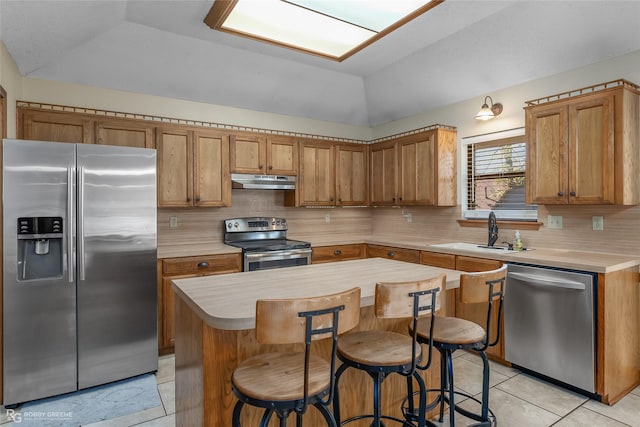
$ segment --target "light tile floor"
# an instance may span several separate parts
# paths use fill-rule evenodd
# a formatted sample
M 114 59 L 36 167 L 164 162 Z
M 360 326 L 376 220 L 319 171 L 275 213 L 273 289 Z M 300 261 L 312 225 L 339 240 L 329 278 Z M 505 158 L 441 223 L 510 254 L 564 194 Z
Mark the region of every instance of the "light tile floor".
M 588 426 L 621 427 L 627 426 L 640 427 L 640 386 L 613 406 L 605 405 L 502 365 L 491 362 L 491 377 L 490 406 L 497 418 L 499 427 L 579 427 Z M 173 354 L 159 357 L 159 369 L 156 375 L 162 405 L 143 411 L 116 418 L 87 425 L 86 427 L 175 427 L 175 366 Z M 482 363 L 477 355 L 458 351 L 455 355 L 454 366 L 456 387 L 469 394 L 476 395 L 481 389 Z M 471 400 L 461 401 L 461 406 L 476 411 L 479 405 Z M 473 422 L 456 413 L 456 424 L 464 426 Z M 5 414 L 0 414 L 0 423 L 5 427 L 12 426 Z M 448 418 L 442 425 L 449 426 Z

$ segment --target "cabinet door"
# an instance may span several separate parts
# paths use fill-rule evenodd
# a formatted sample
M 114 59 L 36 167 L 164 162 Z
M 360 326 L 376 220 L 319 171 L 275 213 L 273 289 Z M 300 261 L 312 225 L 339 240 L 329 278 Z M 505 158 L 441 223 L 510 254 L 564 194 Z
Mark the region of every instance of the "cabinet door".
M 267 140 L 266 152 L 267 162 L 267 168 L 266 173 L 276 175 L 296 175 L 298 163 L 298 141 L 287 138 L 279 138 L 269 137 Z
M 360 244 L 351 244 L 347 245 L 339 245 L 331 246 L 313 247 L 312 258 L 312 264 L 347 260 L 360 259 L 364 258 L 364 245 Z
M 18 118 L 22 125 L 18 127 L 18 138 L 22 139 L 33 140 L 57 142 L 82 143 L 93 143 L 93 132 L 92 123 L 90 119 L 79 114 L 71 113 L 46 112 L 38 111 L 21 111 Z
M 262 174 L 266 174 L 266 151 L 265 138 L 251 135 L 230 135 L 230 166 L 231 172 L 239 173 Z
M 197 277 L 194 275 L 184 275 L 186 276 L 167 277 L 163 277 L 162 282 L 163 301 L 162 308 L 162 328 L 160 348 L 169 351 L 175 346 L 175 296 L 172 287 L 171 281 L 175 279 L 187 278 L 192 277 Z
M 336 148 L 336 206 L 367 206 L 368 182 L 367 155 L 367 147 L 364 145 L 338 145 Z
M 569 121 L 569 203 L 600 204 L 615 203 L 614 178 L 614 108 L 612 95 L 601 95 L 582 102 L 570 105 L 568 109 Z
M 194 196 L 194 206 L 212 207 L 231 206 L 231 185 L 229 171 L 229 144 L 227 135 L 213 132 L 199 132 L 194 133 L 194 176 L 193 180 Z
M 455 313 L 457 317 L 472 321 L 483 327 L 486 327 L 488 304 L 463 304 L 456 300 Z M 472 272 L 487 271 L 499 268 L 502 264 L 500 261 L 487 259 L 461 256 L 456 256 L 456 269 L 461 271 Z M 488 349 L 486 353 L 500 359 L 504 359 L 504 355 L 503 324 L 498 324 L 498 307 L 495 303 L 492 310 L 491 330 L 490 339 L 494 340 L 498 332 L 498 328 L 500 328 L 500 334 L 501 338 L 497 345 Z
M 411 139 L 406 141 L 402 141 L 398 143 L 399 162 L 399 204 L 404 205 L 434 205 L 434 194 L 436 183 L 436 174 L 434 156 L 434 133 L 431 132 L 420 136 L 418 140 Z
M 372 206 L 388 206 L 396 204 L 397 154 L 395 142 L 374 144 L 370 148 L 370 198 Z
M 192 186 L 193 176 L 192 169 L 193 157 L 192 132 L 179 129 L 157 128 L 156 133 L 157 158 L 158 202 L 158 207 L 188 207 L 193 205 L 192 198 L 193 191 Z
M 96 144 L 144 148 L 155 148 L 154 135 L 154 127 L 143 123 L 126 120 L 115 120 L 100 120 L 95 123 L 95 130 Z
M 300 206 L 330 206 L 335 205 L 334 151 L 334 145 L 310 143 L 306 142 L 301 144 L 300 153 L 300 179 L 298 186 Z

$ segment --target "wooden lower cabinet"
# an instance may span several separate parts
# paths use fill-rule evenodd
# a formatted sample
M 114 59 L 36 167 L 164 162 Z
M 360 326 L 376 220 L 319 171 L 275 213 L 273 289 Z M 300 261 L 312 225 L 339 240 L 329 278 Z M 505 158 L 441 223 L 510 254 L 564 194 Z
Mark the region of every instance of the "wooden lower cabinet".
M 420 263 L 420 251 L 417 250 L 400 248 L 388 246 L 367 245 L 367 258 L 373 258 L 378 257 L 414 263 Z
M 159 309 L 159 354 L 173 353 L 175 342 L 175 324 L 174 313 L 175 299 L 172 287 L 172 280 L 194 277 L 238 272 L 242 271 L 242 259 L 241 254 L 223 254 L 217 255 L 162 259 L 158 261 L 159 293 L 158 303 Z
M 312 264 L 349 260 L 360 259 L 365 257 L 365 244 L 348 244 L 346 245 L 337 245 L 313 247 L 312 258 Z
M 435 253 L 437 252 L 420 251 L 420 262 L 421 264 L 451 269 L 455 269 L 456 261 L 456 256 L 451 254 Z M 445 311 L 440 314 L 447 316 L 455 317 L 456 313 L 455 311 L 456 305 L 456 295 L 457 289 L 453 289 L 447 290 L 445 294 L 445 300 L 443 304 Z
M 475 272 L 492 270 L 502 267 L 502 261 L 480 258 L 461 256 L 457 256 L 455 269 L 468 272 Z M 484 328 L 486 326 L 487 310 L 488 304 L 461 304 L 456 297 L 455 314 L 456 317 L 466 319 L 475 322 Z M 498 325 L 498 314 L 497 305 L 494 305 L 494 309 L 492 315 L 491 340 L 494 340 L 499 329 L 500 331 L 500 340 L 496 346 L 489 348 L 486 352 L 489 357 L 504 362 L 504 320 L 504 314 Z

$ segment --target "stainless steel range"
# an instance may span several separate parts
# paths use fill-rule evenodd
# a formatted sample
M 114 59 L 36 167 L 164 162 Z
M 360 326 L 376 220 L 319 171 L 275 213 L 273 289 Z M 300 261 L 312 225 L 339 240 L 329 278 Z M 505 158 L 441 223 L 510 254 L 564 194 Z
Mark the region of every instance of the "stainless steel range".
M 243 248 L 243 271 L 252 271 L 306 265 L 311 264 L 311 243 L 287 239 L 286 234 L 288 228 L 286 219 L 271 217 L 249 217 L 245 218 L 226 219 L 223 224 L 224 232 L 224 243 L 233 246 Z

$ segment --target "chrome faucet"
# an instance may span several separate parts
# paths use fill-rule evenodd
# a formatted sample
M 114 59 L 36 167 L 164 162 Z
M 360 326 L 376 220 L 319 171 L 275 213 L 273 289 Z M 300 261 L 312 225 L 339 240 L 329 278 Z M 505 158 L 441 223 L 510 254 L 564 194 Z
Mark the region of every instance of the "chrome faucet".
M 496 217 L 493 211 L 491 211 L 489 215 L 488 224 L 488 245 L 489 247 L 493 247 L 494 243 L 497 241 L 498 237 L 498 229 Z

